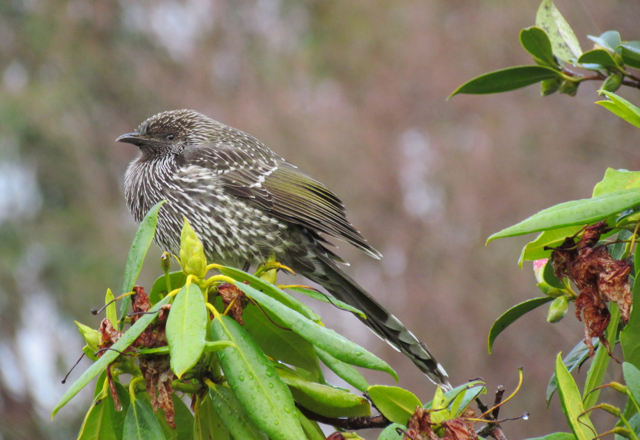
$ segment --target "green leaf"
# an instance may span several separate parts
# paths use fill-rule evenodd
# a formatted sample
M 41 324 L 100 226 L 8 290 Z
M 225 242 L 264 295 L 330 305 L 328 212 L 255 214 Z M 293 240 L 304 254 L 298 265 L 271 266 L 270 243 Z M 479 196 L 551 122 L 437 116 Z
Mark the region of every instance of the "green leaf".
M 163 305 L 168 303 L 171 298 L 167 297 L 161 301 L 154 305 L 147 313 L 143 315 L 123 334 L 119 340 L 94 363 L 85 371 L 77 381 L 72 384 L 62 397 L 52 412 L 52 419 L 60 409 L 97 375 L 99 374 L 127 348 L 134 342 L 137 338 L 155 318 L 156 314 Z
M 636 188 L 631 188 L 589 199 L 584 199 L 567 202 L 545 209 L 515 225 L 507 228 L 490 236 L 487 243 L 495 239 L 523 235 L 541 231 L 576 225 L 584 225 L 598 221 L 640 204 L 640 190 Z
M 621 45 L 621 55 L 626 65 L 640 70 L 640 41 L 629 41 L 631 42 L 626 42 Z
M 601 390 L 596 390 L 602 383 L 609 363 L 610 357 L 608 352 L 603 346 L 599 346 L 599 348 L 596 352 L 593 359 L 586 378 L 583 393 L 583 404 L 585 408 L 591 408 L 596 404 Z M 610 347 L 615 347 L 617 337 L 618 327 L 620 320 L 620 314 L 619 309 L 616 303 L 611 302 L 609 310 L 611 314 L 609 324 L 606 333 Z
M 399 433 L 397 430 L 399 428 L 405 431 L 407 427 L 401 424 L 393 423 L 385 428 L 381 433 L 377 440 L 402 440 L 406 438 L 402 432 Z
M 157 224 L 157 219 L 159 211 L 165 200 L 163 200 L 152 207 L 143 219 L 136 233 L 129 252 L 125 268 L 124 279 L 122 293 L 126 293 L 131 292 L 139 275 L 148 250 L 154 237 Z M 131 296 L 126 296 L 121 303 L 119 329 L 122 330 L 124 323 L 124 319 L 131 301 Z
M 113 399 L 109 392 L 104 392 L 105 388 L 100 384 L 96 388 L 100 388 L 83 422 L 78 436 L 78 440 L 122 440 L 122 428 L 126 411 L 129 405 L 129 395 L 125 388 L 118 382 L 115 382 L 116 389 L 123 411 L 116 411 Z
M 406 425 L 409 419 L 415 412 L 417 407 L 421 407 L 422 405 L 419 399 L 412 393 L 402 388 L 390 386 L 375 385 L 368 388 L 368 393 L 372 401 L 385 417 L 393 422 Z
M 297 414 L 304 431 L 307 439 L 312 440 L 325 440 L 326 437 L 316 421 L 309 420 L 300 410 L 296 408 Z
M 592 36 L 586 36 L 597 44 L 612 51 L 616 50 L 618 46 L 620 46 L 622 42 L 619 33 L 616 31 L 606 31 L 598 37 Z
M 265 440 L 267 436 L 258 429 L 245 410 L 231 389 L 221 385 L 215 385 L 209 382 L 209 395 L 212 406 L 219 416 L 223 424 L 235 439 L 252 440 Z
M 447 392 L 445 395 L 447 402 L 451 402 L 453 398 L 453 402 L 448 404 L 451 417 L 454 418 L 459 417 L 464 410 L 481 394 L 486 392 L 485 384 L 472 386 L 473 383 L 478 383 L 478 380 L 469 384 L 463 385 L 461 390 L 456 393 Z M 455 389 L 461 388 L 460 386 Z
M 604 49 L 595 49 L 583 53 L 578 60 L 578 64 L 596 64 L 605 68 L 617 68 L 618 65 L 613 57 L 610 52 Z
M 560 76 L 559 72 L 549 67 L 533 65 L 529 66 L 520 66 L 512 67 L 488 73 L 475 78 L 462 85 L 452 93 L 449 97 L 450 98 L 458 94 L 487 94 L 500 93 L 514 90 L 528 86 L 542 81 Z
M 630 171 L 621 169 L 620 171 L 612 168 L 608 168 L 602 181 L 598 182 L 595 186 L 593 192 L 593 197 L 597 197 L 606 194 L 614 193 L 614 192 L 626 189 L 636 188 L 640 188 L 640 172 Z
M 177 294 L 170 310 L 166 325 L 166 334 L 169 347 L 171 368 L 178 378 L 195 365 L 199 360 L 204 348 L 207 322 L 207 311 L 201 289 L 196 284 L 190 284 L 188 288 L 184 286 Z
M 367 417 L 371 415 L 371 409 L 368 401 L 364 401 L 359 405 L 347 407 L 337 407 L 323 403 L 296 388 L 291 387 L 290 389 L 297 405 L 299 405 L 317 414 L 327 417 L 335 418 L 344 417 Z
M 118 324 L 117 317 L 116 303 L 114 300 L 114 296 L 110 289 L 108 288 L 105 296 L 106 312 L 106 317 L 111 323 L 114 328 L 117 328 Z
M 287 287 L 286 290 L 290 290 L 296 292 L 301 293 L 307 296 L 325 303 L 331 304 L 336 307 L 343 310 L 350 312 L 361 317 L 361 318 L 366 319 L 366 315 L 361 311 L 356 308 L 349 305 L 331 296 L 315 290 L 298 287 Z
M 565 365 L 570 373 L 572 371 L 577 367 L 581 366 L 589 357 L 589 351 L 584 341 L 580 341 L 563 360 L 564 365 Z M 551 399 L 557 388 L 557 378 L 555 372 L 554 372 L 548 384 L 546 395 L 547 407 L 548 407 Z M 595 338 L 591 341 L 595 349 L 599 346 L 599 339 Z
M 174 407 L 174 421 L 176 428 L 172 428 L 166 420 L 165 413 L 161 407 L 155 412 L 155 416 L 161 427 L 167 440 L 173 440 L 194 439 L 194 416 L 181 398 L 174 393 L 172 393 L 172 400 Z
M 435 392 L 434 397 L 431 402 L 431 405 L 434 411 L 431 412 L 431 423 L 438 424 L 446 420 L 451 419 L 451 415 L 448 406 L 447 398 L 445 396 L 440 386 L 438 386 Z
M 534 57 L 535 57 L 546 63 L 550 67 L 557 68 L 557 64 L 553 54 L 551 43 L 548 36 L 544 30 L 538 27 L 533 26 L 522 30 L 520 34 L 520 41 L 524 49 Z
M 287 386 L 295 388 L 321 404 L 337 408 L 348 408 L 360 406 L 364 406 L 369 407 L 367 400 L 350 392 L 330 386 L 308 381 L 293 371 L 285 368 L 275 368 L 281 379 Z
M 362 392 L 365 392 L 369 387 L 369 385 L 365 378 L 352 366 L 337 359 L 318 347 L 314 347 L 317 355 L 324 364 L 326 366 L 338 376 L 350 385 Z
M 314 373 L 317 377 L 320 372 L 313 345 L 297 334 L 287 329 L 285 324 L 276 316 L 266 316 L 266 312 L 253 305 L 248 305 L 243 312 L 243 318 L 245 322 L 244 328 L 267 356 L 293 366 L 299 367 Z
M 640 109 L 628 101 L 613 93 L 605 91 L 600 91 L 600 93 L 605 95 L 612 101 L 597 101 L 596 103 L 606 108 L 621 118 L 633 125 L 640 128 Z
M 553 300 L 552 297 L 545 296 L 528 300 L 514 306 L 508 310 L 494 322 L 490 330 L 488 340 L 488 348 L 489 354 L 491 354 L 494 341 L 501 332 L 518 319 L 527 313 Z
M 574 33 L 569 25 L 554 4 L 552 0 L 543 0 L 538 10 L 536 20 L 536 25 L 544 30 L 548 36 L 551 42 L 553 54 L 561 60 L 568 63 L 572 63 L 579 58 L 582 53 L 579 43 Z
M 156 279 L 149 294 L 149 299 L 152 305 L 154 304 L 162 299 L 165 295 L 169 293 L 166 282 L 166 275 L 162 275 Z M 186 277 L 185 273 L 181 271 L 169 273 L 169 275 L 172 289 L 178 289 L 185 285 Z
M 336 358 L 349 364 L 365 368 L 386 372 L 398 380 L 397 374 L 388 364 L 363 348 L 341 336 L 334 331 L 321 326 L 263 293 L 244 283 L 237 283 L 236 286 L 242 290 L 249 297 L 257 302 L 264 308 L 277 315 L 287 327 L 314 345 L 329 353 Z
M 139 398 L 131 403 L 125 417 L 123 432 L 123 440 L 147 440 L 151 439 L 158 440 L 162 440 L 166 438 L 157 419 L 155 418 L 153 410 L 148 402 L 145 399 Z
M 622 366 L 625 382 L 631 395 L 636 403 L 640 403 L 640 370 L 628 362 L 624 362 Z M 637 416 L 637 409 L 631 398 L 628 397 L 624 415 L 627 419 L 635 415 Z
M 225 375 L 227 382 L 253 422 L 273 440 L 298 440 L 304 438 L 304 434 L 295 413 L 295 404 L 287 386 L 280 380 L 272 364 L 247 333 L 240 325 L 227 316 L 218 315 L 211 324 L 211 331 L 212 339 L 233 341 L 237 346 L 227 348 L 218 353 L 220 366 Z M 277 303 L 284 309 L 291 310 Z
M 587 414 L 582 416 L 585 410 L 578 388 L 573 378 L 567 368 L 564 364 L 560 352 L 556 360 L 555 374 L 558 379 L 558 388 L 562 409 L 566 417 L 568 423 L 577 439 L 582 440 L 591 440 L 594 436 L 596 432 Z
M 577 232 L 581 230 L 583 226 L 568 226 L 570 227 L 553 229 L 541 232 L 535 240 L 528 243 L 522 250 L 518 263 L 521 269 L 524 261 L 534 261 L 550 257 L 552 250 L 545 250 L 544 247 L 557 247 L 562 244 L 566 237 L 572 236 Z
M 235 268 L 222 266 L 218 268 L 221 273 L 241 282 L 247 282 L 253 287 L 263 292 L 267 295 L 312 320 L 316 322 L 321 322 L 320 317 L 307 306 L 281 289 L 273 285 L 258 277 Z
M 214 407 L 209 394 L 207 394 L 200 402 L 199 406 L 196 407 L 193 430 L 195 434 L 191 437 L 187 436 L 175 440 L 191 440 L 192 437 L 195 440 L 231 440 L 231 434 L 222 421 L 221 417 Z M 254 426 L 253 428 L 257 434 L 252 437 L 250 432 L 248 433 L 243 431 L 237 434 L 248 434 L 239 438 L 245 438 L 249 440 L 257 439 L 262 440 L 265 438 Z M 240 423 L 234 415 L 232 423 Z
M 620 334 L 620 344 L 621 344 L 625 361 L 640 369 L 640 307 L 634 306 L 631 311 L 630 318 L 627 324 Z
M 557 432 L 541 437 L 527 439 L 530 440 L 576 440 L 576 438 L 574 434 L 570 433 L 561 432 Z

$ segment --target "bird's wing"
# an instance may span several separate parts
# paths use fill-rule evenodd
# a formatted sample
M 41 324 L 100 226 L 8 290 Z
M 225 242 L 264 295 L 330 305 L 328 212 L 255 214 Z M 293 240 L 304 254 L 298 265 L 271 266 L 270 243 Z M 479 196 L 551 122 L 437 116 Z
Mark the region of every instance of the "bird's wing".
M 197 154 L 188 154 L 191 163 L 215 170 L 226 190 L 231 194 L 245 199 L 259 208 L 269 212 L 276 217 L 289 222 L 301 225 L 315 232 L 324 233 L 352 244 L 375 258 L 380 258 L 381 254 L 369 245 L 359 232 L 347 220 L 344 206 L 337 196 L 318 181 L 276 155 L 268 156 L 262 151 L 261 157 L 257 158 L 253 150 L 230 149 L 218 144 L 210 147 L 200 147 Z

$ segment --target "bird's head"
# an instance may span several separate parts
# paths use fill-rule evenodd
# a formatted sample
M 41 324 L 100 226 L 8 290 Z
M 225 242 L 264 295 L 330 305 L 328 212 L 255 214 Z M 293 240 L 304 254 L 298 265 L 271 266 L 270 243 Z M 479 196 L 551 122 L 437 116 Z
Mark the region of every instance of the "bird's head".
M 211 142 L 215 136 L 221 124 L 196 111 L 183 109 L 168 111 L 156 114 L 140 124 L 135 132 L 121 135 L 115 141 L 134 144 L 139 147 L 143 154 L 147 156 L 158 156 L 181 153 L 186 147 Z

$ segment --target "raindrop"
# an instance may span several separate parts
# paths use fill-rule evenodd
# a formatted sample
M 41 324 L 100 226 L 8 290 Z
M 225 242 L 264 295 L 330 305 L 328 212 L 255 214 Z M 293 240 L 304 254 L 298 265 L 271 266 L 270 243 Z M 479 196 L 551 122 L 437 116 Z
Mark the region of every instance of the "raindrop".
M 241 375 L 237 378 L 241 381 L 244 381 L 245 377 L 242 375 Z

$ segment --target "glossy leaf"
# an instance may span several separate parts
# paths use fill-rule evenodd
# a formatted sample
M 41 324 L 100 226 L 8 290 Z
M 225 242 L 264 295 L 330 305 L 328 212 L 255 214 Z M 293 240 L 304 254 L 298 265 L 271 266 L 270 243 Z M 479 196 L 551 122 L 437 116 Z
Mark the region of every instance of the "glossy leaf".
M 166 334 L 171 356 L 170 357 L 171 368 L 178 378 L 195 365 L 204 351 L 207 320 L 207 312 L 202 291 L 196 284 L 190 284 L 188 288 L 184 286 L 177 294 L 171 307 L 166 326 Z
M 398 432 L 398 428 L 403 429 L 401 430 L 406 430 L 406 426 L 397 423 L 393 423 L 385 428 L 381 433 L 377 440 L 402 440 L 406 438 L 402 432 Z
M 368 394 L 375 405 L 385 417 L 393 422 L 406 425 L 409 419 L 414 413 L 417 407 L 421 407 L 422 405 L 419 399 L 412 393 L 402 388 L 390 386 L 375 385 L 368 388 Z
M 595 49 L 583 53 L 578 60 L 578 64 L 596 64 L 604 67 L 605 68 L 614 68 L 618 67 L 618 65 L 613 57 L 610 52 L 604 49 Z
M 241 326 L 229 317 L 221 315 L 214 319 L 211 325 L 211 331 L 212 339 L 221 340 L 227 340 L 235 343 L 237 347 L 229 347 L 218 353 L 220 366 L 225 375 L 227 382 L 253 422 L 273 440 L 295 440 L 304 438 L 304 434 L 295 414 L 295 404 L 287 386 L 281 381 L 270 361 Z M 282 305 L 278 303 L 280 307 L 291 310 Z
M 628 362 L 624 362 L 622 366 L 624 377 L 625 382 L 631 394 L 636 402 L 640 404 L 640 370 L 632 364 Z
M 522 30 L 520 34 L 520 41 L 525 50 L 535 57 L 546 63 L 549 67 L 556 68 L 557 64 L 554 58 L 551 43 L 548 36 L 544 30 L 538 27 L 533 26 Z
M 152 305 L 157 302 L 165 295 L 169 293 L 166 277 L 165 275 L 162 275 L 156 279 L 149 294 L 149 299 Z M 185 272 L 180 271 L 170 273 L 170 281 L 172 289 L 178 289 L 185 285 L 186 280 Z
M 604 91 L 599 91 L 608 97 L 611 101 L 597 101 L 596 103 L 606 108 L 621 118 L 633 125 L 640 128 L 640 109 L 628 101 L 613 93 Z
M 338 376 L 350 385 L 362 392 L 365 392 L 369 387 L 369 385 L 365 378 L 352 366 L 337 359 L 318 347 L 314 347 L 315 351 L 322 362 L 326 366 Z
M 397 380 L 397 376 L 395 372 L 388 364 L 358 345 L 346 339 L 332 330 L 326 328 L 319 325 L 267 295 L 244 283 L 236 283 L 237 287 L 244 291 L 248 296 L 257 302 L 264 308 L 277 315 L 287 327 L 314 345 L 329 353 L 336 358 L 351 365 L 387 372 Z
M 488 352 L 491 354 L 494 341 L 501 332 L 518 319 L 527 313 L 553 300 L 552 297 L 545 296 L 528 300 L 521 303 L 513 307 L 508 310 L 494 322 L 489 333 L 488 342 Z
M 369 405 L 365 398 L 344 390 L 330 386 L 308 381 L 303 378 L 295 372 L 291 370 L 283 368 L 277 368 L 276 370 L 281 379 L 287 386 L 295 388 L 307 395 L 316 401 L 326 405 L 338 408 L 348 408 L 363 405 Z
M 631 41 L 621 44 L 621 55 L 626 65 L 640 70 L 640 41 Z
M 78 440 L 122 440 L 122 427 L 124 422 L 124 418 L 129 405 L 129 395 L 125 388 L 117 382 L 115 382 L 116 389 L 123 411 L 116 411 L 113 399 L 110 393 L 100 385 L 97 386 L 103 391 L 98 392 L 83 422 L 78 436 Z
M 452 93 L 449 97 L 450 98 L 458 94 L 487 94 L 500 93 L 514 90 L 528 86 L 542 81 L 560 76 L 559 72 L 549 67 L 534 65 L 529 66 L 520 66 L 512 67 L 488 73 L 477 77 L 462 85 Z
M 230 267 L 220 267 L 218 270 L 223 274 L 241 282 L 247 282 L 256 289 L 258 289 L 267 295 L 312 320 L 317 322 L 321 321 L 320 317 L 307 306 L 303 303 L 274 285 L 269 283 L 262 279 L 238 269 Z
M 557 432 L 541 437 L 527 439 L 530 440 L 576 440 L 575 434 L 571 433 L 561 432 Z
M 163 431 L 158 421 L 155 417 L 152 407 L 145 399 L 137 398 L 130 405 L 125 417 L 123 432 L 123 440 L 147 440 L 151 439 L 158 440 L 164 440 L 165 438 Z
M 155 412 L 155 416 L 161 427 L 167 440 L 173 440 L 194 439 L 194 416 L 181 398 L 174 393 L 172 393 L 172 400 L 174 407 L 174 421 L 176 428 L 172 428 L 166 420 L 164 411 L 161 407 Z
M 572 63 L 579 58 L 582 53 L 579 42 L 571 28 L 554 4 L 552 0 L 543 0 L 538 10 L 536 20 L 536 25 L 544 30 L 550 39 L 554 55 L 564 62 Z
M 249 416 L 231 389 L 221 385 L 209 384 L 209 396 L 213 408 L 220 417 L 223 424 L 235 439 L 258 440 L 266 440 L 266 435 L 259 430 Z
M 331 304 L 337 308 L 350 312 L 359 316 L 364 319 L 366 319 L 366 315 L 361 311 L 356 308 L 349 305 L 337 299 L 330 295 L 310 289 L 303 288 L 297 287 L 288 287 L 285 289 L 300 293 L 317 300 L 326 303 Z
M 310 440 L 325 440 L 326 437 L 316 421 L 309 420 L 306 416 L 304 416 L 300 410 L 296 408 L 296 411 L 300 422 L 306 435 L 306 438 Z
M 584 341 L 580 341 L 563 360 L 564 365 L 565 365 L 570 373 L 572 371 L 577 367 L 581 366 L 589 357 L 589 351 Z M 555 372 L 554 372 L 547 387 L 546 398 L 548 408 L 551 399 L 557 388 L 557 378 Z M 599 345 L 599 339 L 595 338 L 591 340 L 593 345 L 596 350 Z
M 231 434 L 222 421 L 220 414 L 214 407 L 209 394 L 206 394 L 196 407 L 193 428 L 194 435 L 191 437 L 186 436 L 175 440 L 189 440 L 192 438 L 195 440 L 231 440 Z M 238 433 L 246 436 L 236 438 L 245 438 L 248 440 L 252 440 L 256 439 L 263 440 L 265 437 L 254 428 L 258 436 L 251 436 L 251 433 L 243 432 Z M 239 423 L 238 419 L 234 415 L 232 423 Z
M 615 31 L 606 31 L 598 37 L 590 36 L 587 37 L 597 44 L 601 46 L 609 49 L 612 51 L 616 50 L 622 43 L 621 38 L 619 32 Z
M 125 269 L 122 293 L 131 292 L 139 275 L 148 250 L 154 237 L 157 224 L 157 219 L 159 211 L 165 201 L 163 200 L 152 207 L 143 219 L 136 233 L 129 252 Z M 123 299 L 121 304 L 119 329 L 122 330 L 124 323 L 124 319 L 131 301 L 130 295 Z
M 70 388 L 64 394 L 52 412 L 52 419 L 58 411 L 85 386 L 96 376 L 99 374 L 127 348 L 128 348 L 155 318 L 156 314 L 163 305 L 169 302 L 170 298 L 167 297 L 152 307 L 149 312 L 141 316 L 132 327 L 127 330 L 123 335 L 111 348 L 111 350 L 106 351 L 98 361 L 92 364 Z
M 568 226 L 570 227 L 553 229 L 541 232 L 536 239 L 528 243 L 522 250 L 518 263 L 521 269 L 524 261 L 534 261 L 550 257 L 552 250 L 545 250 L 544 247 L 557 247 L 562 244 L 566 237 L 572 236 L 583 228 L 580 226 Z
M 452 418 L 459 417 L 462 412 L 481 394 L 486 392 L 485 384 L 472 386 L 473 383 L 478 383 L 477 381 L 466 385 L 466 388 L 456 393 L 450 393 L 452 392 L 444 393 L 448 403 L 449 411 Z M 450 402 L 452 398 L 454 402 Z
M 574 200 L 557 205 L 539 212 L 517 224 L 490 236 L 487 243 L 495 239 L 516 236 L 553 229 L 576 225 L 584 225 L 598 221 L 640 204 L 640 190 L 636 188 L 631 188 L 589 199 Z
M 364 400 L 358 405 L 346 407 L 336 407 L 332 405 L 324 403 L 315 399 L 311 396 L 295 388 L 291 387 L 290 389 L 297 405 L 299 405 L 317 414 L 327 417 L 337 418 L 340 417 L 366 417 L 371 415 L 371 410 L 369 402 Z
M 596 404 L 601 391 L 595 389 L 602 384 L 610 359 L 609 353 L 601 345 L 595 354 L 587 374 L 583 391 L 583 404 L 585 408 L 590 408 Z M 611 314 L 609 324 L 606 332 L 606 336 L 609 343 L 610 347 L 615 347 L 620 319 L 620 312 L 617 304 L 611 302 L 609 309 Z
M 271 316 L 266 315 L 267 311 L 263 311 L 253 305 L 249 305 L 244 309 L 243 316 L 245 323 L 244 328 L 267 356 L 297 367 L 319 374 L 319 366 L 313 345 L 293 331 L 287 329 L 286 325 L 275 315 Z
M 612 168 L 608 168 L 605 173 L 603 180 L 596 184 L 593 191 L 593 197 L 597 197 L 603 195 L 626 189 L 636 188 L 640 188 L 640 172 L 624 170 L 617 170 Z
M 116 303 L 114 300 L 114 296 L 110 289 L 107 290 L 105 297 L 106 313 L 106 317 L 111 323 L 116 329 L 118 324 L 117 317 Z
M 567 368 L 564 364 L 560 352 L 556 360 L 556 366 L 555 371 L 558 382 L 558 388 L 562 410 L 566 417 L 568 423 L 577 439 L 582 440 L 591 440 L 594 436 L 595 430 L 589 418 L 589 414 L 583 415 L 585 409 L 577 386 L 573 378 Z
M 621 344 L 625 361 L 640 369 L 640 307 L 636 307 L 634 306 L 631 311 L 630 319 L 625 327 L 620 334 L 620 344 Z
M 446 397 L 440 386 L 438 386 L 435 392 L 434 397 L 431 402 L 431 407 L 434 411 L 431 414 L 431 423 L 438 424 L 446 420 L 451 419 L 451 415 L 449 409 L 449 405 Z

